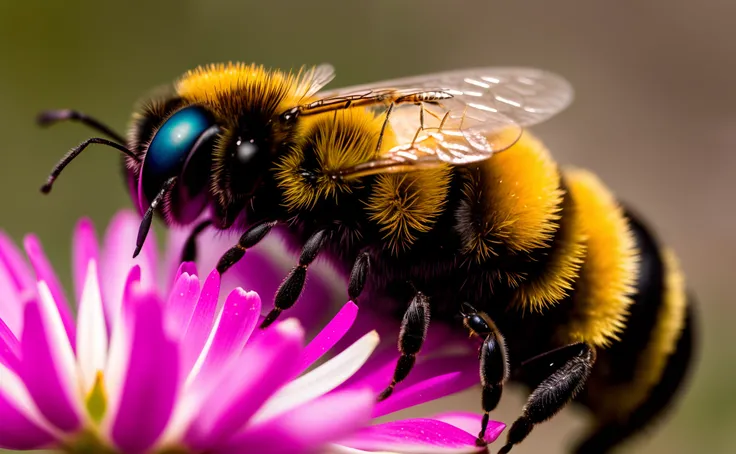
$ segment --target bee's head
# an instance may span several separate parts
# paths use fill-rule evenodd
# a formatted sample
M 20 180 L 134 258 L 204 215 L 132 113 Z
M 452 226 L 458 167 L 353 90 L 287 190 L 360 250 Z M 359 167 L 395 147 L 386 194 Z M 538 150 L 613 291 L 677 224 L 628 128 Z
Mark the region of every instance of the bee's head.
M 258 108 L 241 110 L 237 119 L 228 119 L 217 141 L 213 154 L 211 187 L 215 209 L 215 222 L 223 227 L 230 225 L 252 199 L 259 200 L 263 191 L 267 191 L 272 178 L 272 170 L 277 157 L 292 146 L 297 126 L 296 122 L 282 121 L 275 111 L 254 106 Z
M 189 224 L 199 216 L 209 201 L 208 184 L 211 172 L 212 153 L 217 137 L 221 131 L 212 114 L 203 107 L 196 105 L 180 107 L 181 101 L 174 100 L 150 106 L 138 116 L 131 134 L 133 147 L 139 157 L 139 162 L 128 157 L 127 174 L 134 202 L 143 214 L 153 202 L 161 207 L 168 223 Z

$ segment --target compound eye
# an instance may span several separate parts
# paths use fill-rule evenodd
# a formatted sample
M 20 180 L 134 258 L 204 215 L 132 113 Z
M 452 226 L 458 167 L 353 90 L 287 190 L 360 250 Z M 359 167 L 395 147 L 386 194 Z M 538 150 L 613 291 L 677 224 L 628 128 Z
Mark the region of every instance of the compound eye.
M 206 163 L 211 153 L 212 129 L 214 122 L 210 114 L 204 109 L 198 106 L 190 106 L 177 111 L 164 122 L 155 134 L 148 147 L 141 171 L 138 191 L 140 208 L 143 212 L 159 191 L 166 180 L 173 176 L 182 176 L 175 186 L 180 188 L 176 191 L 178 199 L 186 199 L 175 204 L 180 207 L 188 206 L 186 211 L 199 212 L 204 201 L 198 200 L 194 207 L 190 204 L 205 188 L 209 168 Z M 186 222 L 194 215 L 183 212 L 173 214 L 182 222 Z M 197 162 L 196 169 L 192 165 Z M 192 156 L 193 151 L 197 156 Z

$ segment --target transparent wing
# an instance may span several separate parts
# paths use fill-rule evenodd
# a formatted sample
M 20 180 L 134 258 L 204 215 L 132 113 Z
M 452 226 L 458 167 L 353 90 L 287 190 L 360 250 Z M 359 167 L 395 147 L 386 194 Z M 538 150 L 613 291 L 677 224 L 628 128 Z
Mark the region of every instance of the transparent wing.
M 541 69 L 518 67 L 489 67 L 459 70 L 402 78 L 355 86 L 319 93 L 321 98 L 335 97 L 357 92 L 384 91 L 388 89 L 438 91 L 443 91 L 455 97 L 455 109 L 458 104 L 469 107 L 469 113 L 475 110 L 490 113 L 501 113 L 522 127 L 531 126 L 547 120 L 566 108 L 573 101 L 574 91 L 569 82 L 559 75 Z
M 331 65 L 326 63 L 307 69 L 302 68 L 298 75 L 296 83 L 296 93 L 300 95 L 303 98 L 308 98 L 312 96 L 327 85 L 331 81 L 334 79 L 335 75 L 334 67 Z
M 456 165 L 480 161 L 508 148 L 518 140 L 524 127 L 540 123 L 554 116 L 569 105 L 573 97 L 573 88 L 564 78 L 549 72 L 531 68 L 495 68 L 491 67 L 453 71 L 391 80 L 318 93 L 319 100 L 293 110 L 306 115 L 356 106 L 362 106 L 385 109 L 392 106 L 389 123 L 396 136 L 398 145 L 382 151 L 376 160 L 340 172 L 342 177 L 353 177 L 382 172 L 397 172 L 449 163 Z

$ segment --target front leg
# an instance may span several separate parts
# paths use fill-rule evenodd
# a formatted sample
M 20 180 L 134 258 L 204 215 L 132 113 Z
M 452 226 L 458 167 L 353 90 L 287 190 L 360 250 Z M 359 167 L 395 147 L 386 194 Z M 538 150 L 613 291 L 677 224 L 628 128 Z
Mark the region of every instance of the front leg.
M 276 222 L 270 221 L 256 224 L 249 228 L 240 238 L 238 244 L 226 251 L 220 259 L 217 265 L 217 270 L 220 275 L 224 274 L 227 270 L 243 258 L 247 250 L 253 247 L 261 241 L 271 230 L 276 224 Z
M 561 359 L 562 364 L 543 380 L 530 395 L 524 408 L 522 416 L 515 421 L 508 432 L 506 445 L 501 448 L 498 454 L 505 454 L 511 451 L 512 447 L 525 439 L 536 425 L 549 419 L 556 414 L 579 393 L 586 383 L 595 360 L 595 350 L 586 343 L 579 343 L 559 350 L 554 356 Z
M 331 230 L 327 228 L 323 228 L 313 233 L 307 240 L 302 249 L 300 256 L 298 265 L 294 267 L 287 277 L 282 283 L 277 291 L 274 300 L 274 309 L 271 310 L 259 328 L 264 329 L 272 324 L 284 310 L 291 308 L 295 303 L 299 297 L 303 289 L 305 283 L 308 266 L 314 261 L 330 235 Z

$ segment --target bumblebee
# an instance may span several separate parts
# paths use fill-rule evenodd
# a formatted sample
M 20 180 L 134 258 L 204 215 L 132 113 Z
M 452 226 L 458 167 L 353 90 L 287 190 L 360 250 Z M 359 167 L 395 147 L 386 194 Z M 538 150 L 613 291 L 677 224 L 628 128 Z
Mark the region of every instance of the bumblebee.
M 109 138 L 91 138 L 71 150 L 55 167 L 42 191 L 48 193 L 60 172 L 90 144 L 104 144 L 123 152 L 124 173 L 134 201 L 143 216 L 135 251 L 140 252 L 155 212 L 160 211 L 166 223 L 193 226 L 183 259 L 191 261 L 196 253 L 196 235 L 208 226 L 243 231 L 238 243 L 223 255 L 217 269 L 223 274 L 280 223 L 302 245 L 298 261 L 275 294 L 274 307 L 261 326 L 267 327 L 298 301 L 310 265 L 320 255 L 328 255 L 343 267 L 349 278 L 347 293 L 352 300 L 371 306 L 372 301 L 389 299 L 392 311 L 403 316 L 397 344 L 401 354 L 392 379 L 378 399 L 387 399 L 411 371 L 432 321 L 462 325 L 480 338 L 479 363 L 483 417 L 477 441 L 482 446 L 488 420 L 508 382 L 522 383 L 532 390 L 520 417 L 510 426 L 502 454 L 528 437 L 534 426 L 552 417 L 573 400 L 590 408 L 594 427 L 573 451 L 580 453 L 607 452 L 661 414 L 684 382 L 693 351 L 693 304 L 674 253 L 661 245 L 636 215 L 621 205 L 598 178 L 586 170 L 558 167 L 545 146 L 524 128 L 546 120 L 563 110 L 572 100 L 574 90 L 563 78 L 545 71 L 523 68 L 480 68 L 413 77 L 330 91 L 321 90 L 334 78 L 329 64 L 289 73 L 246 64 L 221 64 L 198 68 L 183 75 L 168 92 L 152 97 L 135 113 L 126 139 L 87 115 L 71 110 L 49 111 L 39 117 L 41 125 L 76 119 Z

